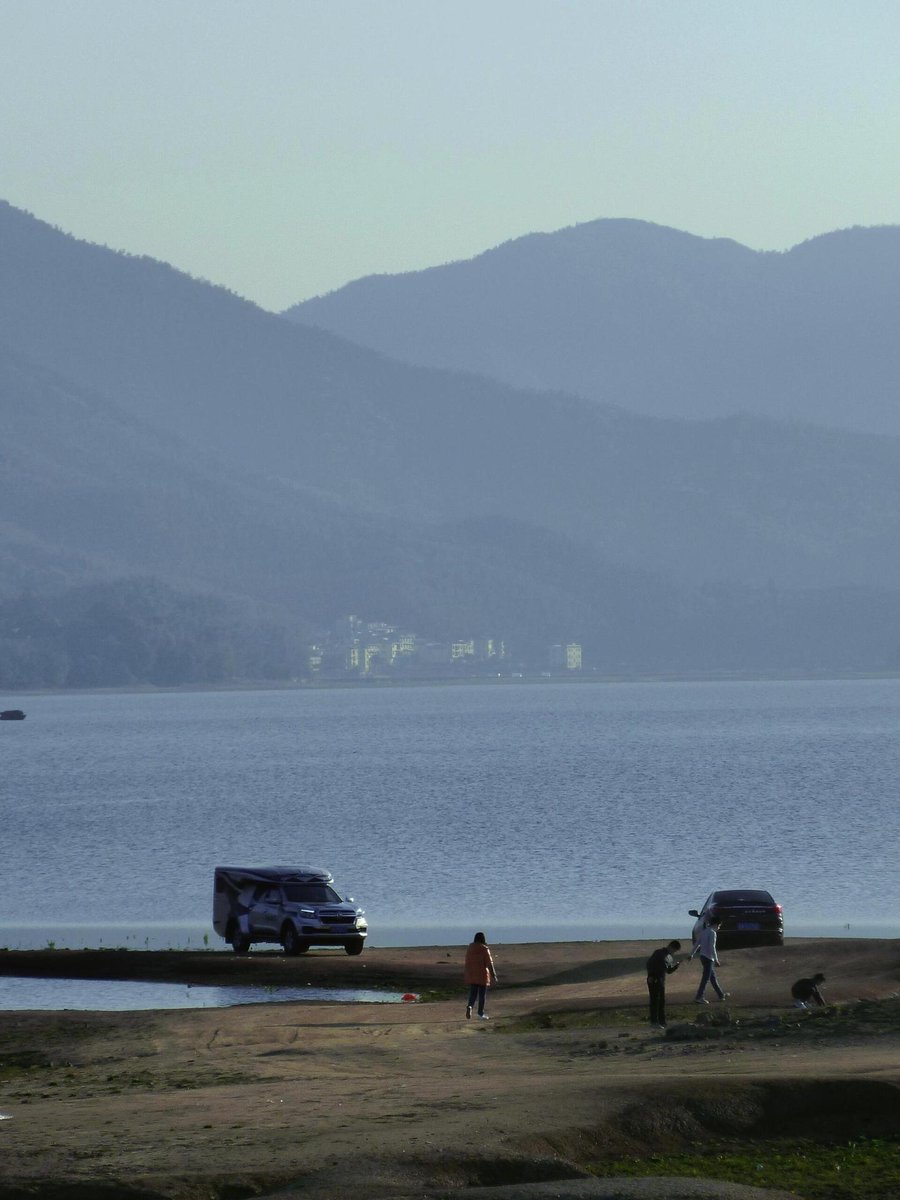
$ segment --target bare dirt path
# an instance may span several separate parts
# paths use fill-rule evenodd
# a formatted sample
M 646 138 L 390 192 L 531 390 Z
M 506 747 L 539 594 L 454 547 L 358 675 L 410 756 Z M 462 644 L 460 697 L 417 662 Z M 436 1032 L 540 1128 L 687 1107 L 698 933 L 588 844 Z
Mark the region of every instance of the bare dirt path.
M 613 1149 L 687 1144 L 703 1137 L 707 1119 L 756 1129 L 777 1111 L 806 1112 L 817 1125 L 851 1118 L 867 1129 L 900 1120 L 900 1028 L 822 1038 L 676 1040 L 650 1030 L 644 1020 L 644 961 L 655 944 L 632 942 L 494 946 L 502 984 L 490 995 L 491 1022 L 465 1021 L 460 949 L 369 949 L 360 960 L 325 953 L 292 960 L 264 953 L 238 958 L 219 953 L 0 952 L 0 972 L 198 982 L 380 986 L 446 997 L 413 1004 L 254 1004 L 231 1008 L 145 1013 L 0 1013 L 0 1114 L 0 1196 L 194 1197 L 293 1194 L 316 1200 L 436 1194 L 469 1185 L 575 1178 L 583 1164 Z M 729 1011 L 741 1016 L 787 1013 L 792 979 L 822 970 L 829 1001 L 879 1000 L 900 993 L 900 941 L 794 939 L 783 949 L 746 950 L 722 955 Z M 669 982 L 670 1023 L 695 1020 L 696 966 L 682 967 Z

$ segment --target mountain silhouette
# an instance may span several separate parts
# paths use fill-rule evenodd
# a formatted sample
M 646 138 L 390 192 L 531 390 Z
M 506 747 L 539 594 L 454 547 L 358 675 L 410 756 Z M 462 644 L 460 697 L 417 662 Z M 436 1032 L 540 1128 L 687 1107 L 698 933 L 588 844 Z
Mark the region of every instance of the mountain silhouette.
M 706 239 L 639 220 L 598 220 L 547 234 L 531 234 L 467 260 L 401 275 L 368 277 L 290 308 L 284 315 L 414 364 L 478 372 L 519 387 L 557 389 L 643 413 L 669 417 L 711 418 L 744 413 L 881 433 L 900 434 L 897 388 L 900 348 L 895 332 L 900 304 L 900 226 L 846 229 L 811 239 L 786 252 L 756 252 L 727 239 Z

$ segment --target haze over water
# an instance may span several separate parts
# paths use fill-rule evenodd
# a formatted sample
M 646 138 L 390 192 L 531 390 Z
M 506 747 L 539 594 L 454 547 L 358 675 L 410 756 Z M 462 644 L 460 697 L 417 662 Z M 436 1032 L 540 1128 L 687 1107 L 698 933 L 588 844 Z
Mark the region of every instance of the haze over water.
M 460 942 L 482 927 L 496 941 L 688 934 L 688 914 L 714 887 L 767 887 L 785 907 L 786 933 L 897 935 L 899 914 L 895 853 L 900 829 L 900 679 L 818 682 L 558 684 L 192 693 L 46 695 L 24 698 L 27 721 L 0 725 L 0 825 L 4 832 L 1 945 L 169 945 L 225 945 L 210 931 L 212 875 L 216 863 L 326 866 L 368 912 L 372 944 Z

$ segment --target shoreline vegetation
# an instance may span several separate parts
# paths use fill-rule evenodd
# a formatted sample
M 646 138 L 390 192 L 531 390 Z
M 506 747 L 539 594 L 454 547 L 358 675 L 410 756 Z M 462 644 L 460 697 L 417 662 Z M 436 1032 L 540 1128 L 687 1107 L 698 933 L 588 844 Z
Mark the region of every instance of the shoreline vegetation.
M 724 1005 L 695 1006 L 696 964 L 684 964 L 668 981 L 669 1030 L 649 1027 L 644 964 L 656 941 L 494 944 L 502 985 L 488 992 L 489 1022 L 465 1022 L 461 947 L 368 948 L 358 959 L 327 951 L 291 959 L 275 952 L 96 950 L 0 951 L 0 974 L 12 977 L 147 979 L 180 983 L 389 987 L 421 996 L 416 1003 L 385 1005 L 276 1002 L 212 1009 L 141 1012 L 6 1012 L 0 1018 L 1 1196 L 60 1200 L 78 1195 L 141 1200 L 301 1196 L 310 1200 L 467 1199 L 472 1188 L 490 1186 L 494 1200 L 530 1197 L 769 1198 L 791 1194 L 811 1200 L 890 1200 L 900 1187 L 900 939 L 789 938 L 784 946 L 723 952 L 721 976 L 731 996 Z M 791 981 L 824 972 L 827 1009 L 801 1013 L 790 1005 Z

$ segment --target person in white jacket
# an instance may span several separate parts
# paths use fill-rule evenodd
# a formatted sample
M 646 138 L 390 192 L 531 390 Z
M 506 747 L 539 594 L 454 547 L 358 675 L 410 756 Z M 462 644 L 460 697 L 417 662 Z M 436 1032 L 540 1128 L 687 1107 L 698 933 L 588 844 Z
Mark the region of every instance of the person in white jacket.
M 721 988 L 716 975 L 715 968 L 719 963 L 716 946 L 717 938 L 717 929 L 721 919 L 714 916 L 709 918 L 699 934 L 698 940 L 690 955 L 691 960 L 699 953 L 703 969 L 702 978 L 694 1001 L 699 1004 L 707 1004 L 704 994 L 708 983 L 717 994 L 719 1001 L 725 1000 L 729 994 Z

